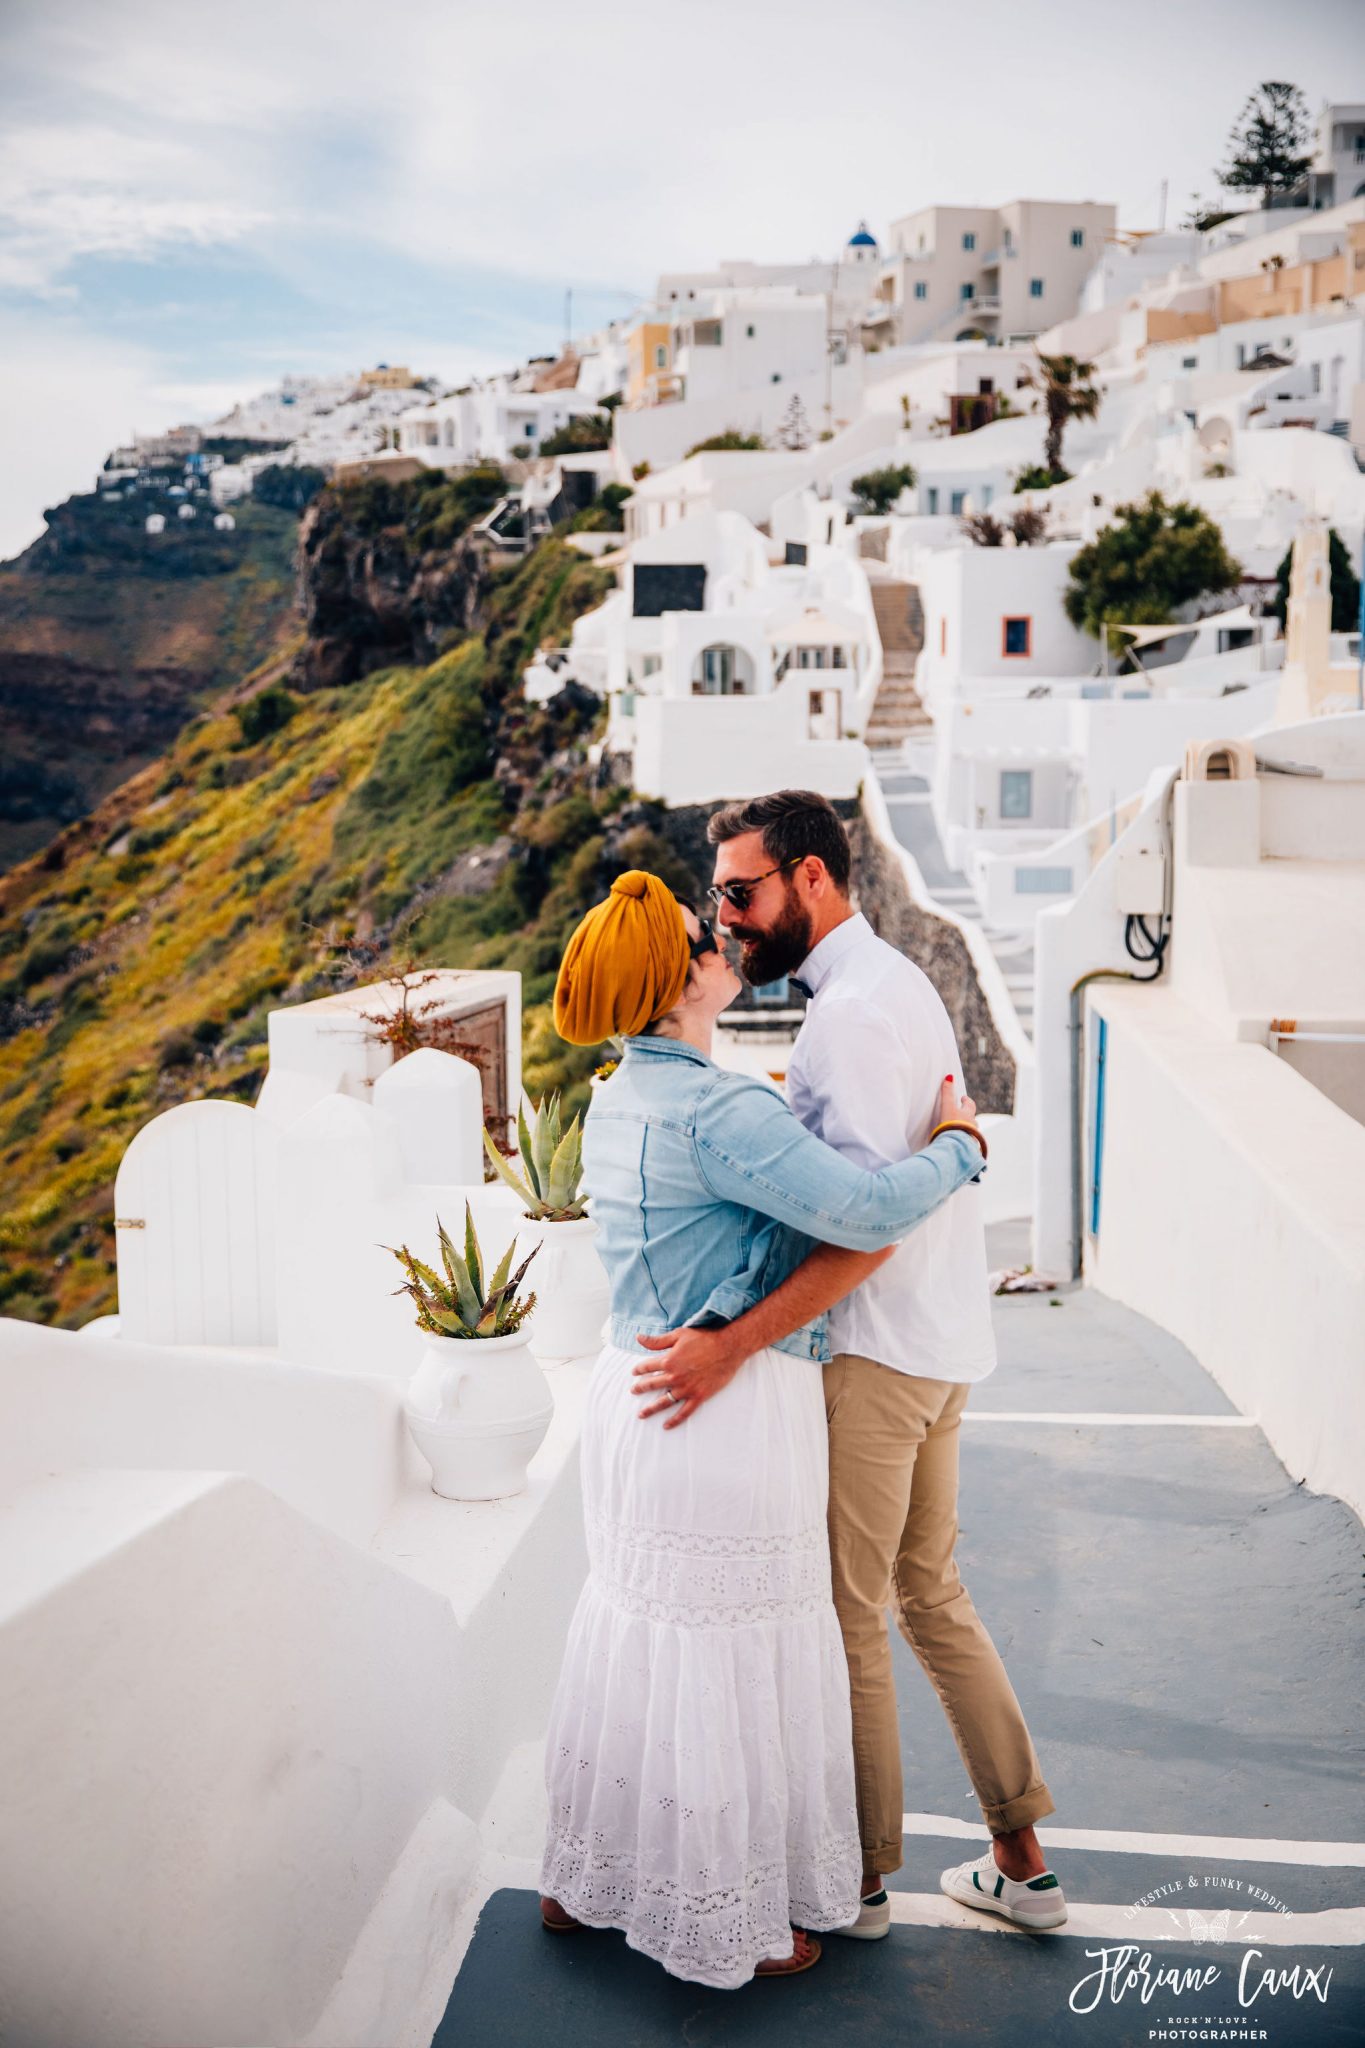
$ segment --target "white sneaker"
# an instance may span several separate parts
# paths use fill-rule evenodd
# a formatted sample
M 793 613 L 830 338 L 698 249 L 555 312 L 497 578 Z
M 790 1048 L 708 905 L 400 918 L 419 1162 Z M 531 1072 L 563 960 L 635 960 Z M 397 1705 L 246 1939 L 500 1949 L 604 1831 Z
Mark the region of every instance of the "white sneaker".
M 1032 1930 L 1048 1930 L 1064 1925 L 1068 1916 L 1064 1895 L 1057 1877 L 1049 1870 L 1028 1881 L 1013 1881 L 1001 1872 L 990 1847 L 983 1856 L 945 1871 L 940 1878 L 940 1890 L 959 1903 L 991 1912 L 1020 1927 Z
M 834 1934 L 862 1940 L 877 1940 L 889 1935 L 891 1922 L 889 1896 L 883 1888 L 862 1899 L 858 1919 L 851 1924 L 829 1930 Z

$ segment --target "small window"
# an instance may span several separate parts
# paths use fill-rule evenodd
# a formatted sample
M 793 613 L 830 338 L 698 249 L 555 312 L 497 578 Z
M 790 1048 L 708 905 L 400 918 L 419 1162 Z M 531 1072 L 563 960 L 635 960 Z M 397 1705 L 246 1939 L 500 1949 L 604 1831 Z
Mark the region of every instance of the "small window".
M 1236 367 L 1239 369 L 1245 367 L 1246 355 L 1246 349 L 1244 344 L 1238 343 L 1236 346 Z
M 929 515 L 936 515 L 938 511 L 939 491 L 937 487 L 928 487 L 926 494 L 927 504 L 927 511 Z
M 525 438 L 529 440 L 535 440 L 537 433 L 537 426 L 535 420 L 529 420 L 525 423 L 524 432 Z
M 1013 241 L 1013 231 L 1007 227 L 1003 230 L 1003 245 L 1004 251 L 1007 256 L 1014 254 Z
M 1000 816 L 1002 820 L 1028 820 L 1032 815 L 1032 770 L 1007 770 L 1000 773 Z
M 958 516 L 964 512 L 966 494 L 965 490 L 956 490 L 951 493 L 950 508 L 952 515 Z
M 962 237 L 962 246 L 965 251 L 974 251 L 976 244 L 976 238 L 974 232 L 965 232 Z
M 771 376 L 771 381 L 775 384 L 781 381 L 781 372 L 773 372 Z
M 927 299 L 927 283 L 921 280 L 914 283 L 914 298 L 921 301 Z
M 1027 616 L 1011 616 L 1003 619 L 1002 652 L 1005 657 L 1028 657 L 1031 653 L 1031 619 Z
M 1073 889 L 1073 871 L 1069 868 L 1033 866 L 1020 866 L 1015 871 L 1014 885 L 1016 894 L 1070 894 Z
M 1034 299 L 1041 299 L 1043 295 L 1043 279 L 1033 277 L 1030 281 L 1030 296 Z
M 745 330 L 746 338 L 754 338 L 755 330 L 753 324 L 747 324 Z
M 694 327 L 693 338 L 696 346 L 721 346 L 723 339 L 723 324 L 719 319 L 698 320 Z
M 960 289 L 960 297 L 964 303 L 972 301 L 974 297 L 974 284 L 970 282 L 962 282 Z
M 1315 361 L 1311 366 L 1311 390 L 1314 395 L 1320 394 L 1321 388 L 1321 364 Z
M 667 366 L 668 353 L 666 345 L 656 345 L 654 353 L 656 369 L 663 369 Z
M 1071 247 L 1078 249 L 1083 248 L 1085 240 L 1084 230 L 1079 228 L 1072 228 L 1070 238 Z
M 1182 368 L 1191 371 L 1197 369 L 1198 360 L 1197 356 L 1187 356 L 1182 359 Z

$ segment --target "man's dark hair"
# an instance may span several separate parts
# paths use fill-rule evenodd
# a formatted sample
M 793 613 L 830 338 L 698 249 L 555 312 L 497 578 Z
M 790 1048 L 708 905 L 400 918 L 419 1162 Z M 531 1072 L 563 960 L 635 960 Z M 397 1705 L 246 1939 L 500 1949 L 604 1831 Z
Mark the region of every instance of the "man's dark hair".
M 820 857 L 837 889 L 847 895 L 851 869 L 851 849 L 845 826 L 829 801 L 817 791 L 788 789 L 722 807 L 710 818 L 706 833 L 711 844 L 717 845 L 747 833 L 760 832 L 769 859 L 777 865 L 811 855 Z

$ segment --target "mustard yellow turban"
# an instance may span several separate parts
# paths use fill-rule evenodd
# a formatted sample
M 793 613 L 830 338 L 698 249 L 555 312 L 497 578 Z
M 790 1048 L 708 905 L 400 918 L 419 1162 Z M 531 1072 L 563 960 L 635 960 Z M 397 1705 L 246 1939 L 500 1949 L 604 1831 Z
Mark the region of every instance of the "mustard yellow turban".
M 606 898 L 587 913 L 571 937 L 560 968 L 554 999 L 555 1027 L 561 1037 L 574 1044 L 595 1045 L 612 1035 L 634 1036 L 677 1004 L 686 982 L 691 957 L 682 912 L 674 895 L 658 877 L 638 869 L 619 875 Z

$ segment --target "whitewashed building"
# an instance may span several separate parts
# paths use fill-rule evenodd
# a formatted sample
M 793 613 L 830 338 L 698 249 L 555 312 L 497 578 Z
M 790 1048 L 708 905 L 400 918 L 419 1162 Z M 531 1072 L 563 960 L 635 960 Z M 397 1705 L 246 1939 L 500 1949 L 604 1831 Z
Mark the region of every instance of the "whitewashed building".
M 1037 334 L 1076 310 L 1087 277 L 1116 223 L 1116 209 L 1107 203 L 1018 200 L 997 208 L 948 206 L 929 207 L 892 221 L 867 332 L 870 338 L 888 344 L 930 341 L 947 343 L 966 335 L 1003 340 Z
M 398 448 L 432 467 L 456 467 L 483 461 L 500 464 L 537 455 L 545 441 L 578 417 L 598 412 L 598 398 L 575 389 L 542 392 L 475 386 L 425 405 L 405 407 L 397 422 Z
M 678 805 L 737 797 L 761 781 L 819 787 L 831 795 L 855 795 L 867 767 L 861 736 L 881 677 L 881 649 L 867 576 L 846 547 L 813 541 L 775 547 L 738 513 L 704 510 L 632 542 L 620 572 L 622 587 L 574 625 L 570 647 L 549 667 L 556 650 L 543 650 L 526 679 L 527 694 L 541 699 L 569 678 L 605 693 L 609 706 L 605 751 L 626 764 L 630 784 L 641 793 Z

